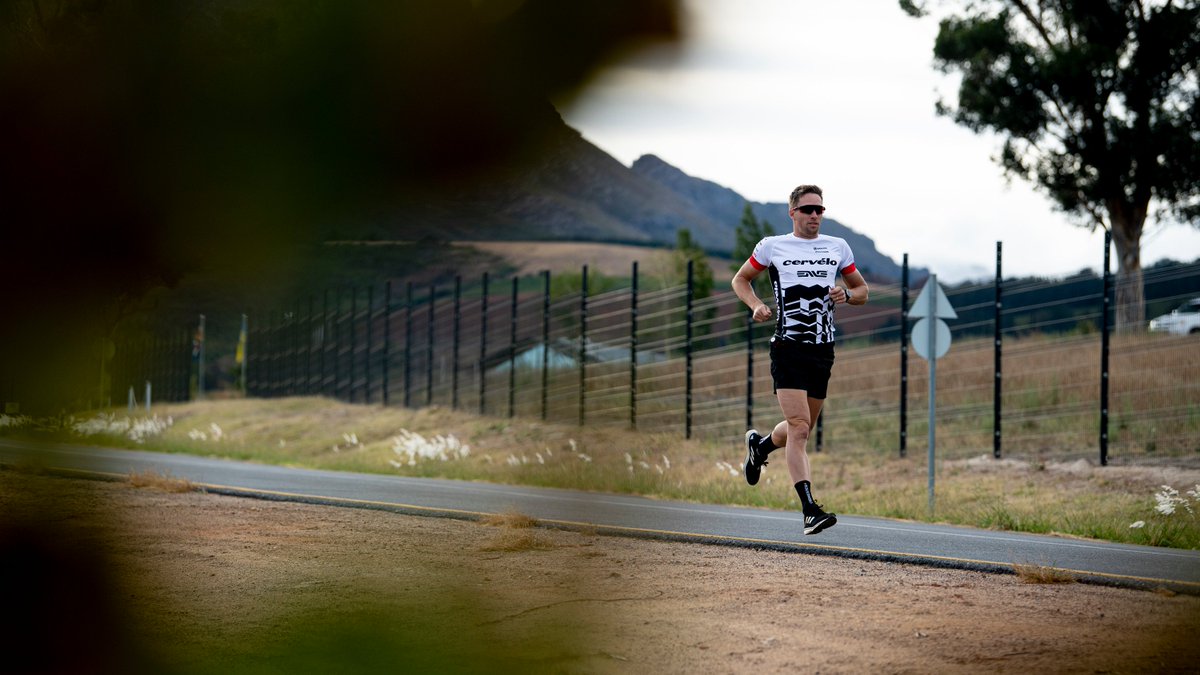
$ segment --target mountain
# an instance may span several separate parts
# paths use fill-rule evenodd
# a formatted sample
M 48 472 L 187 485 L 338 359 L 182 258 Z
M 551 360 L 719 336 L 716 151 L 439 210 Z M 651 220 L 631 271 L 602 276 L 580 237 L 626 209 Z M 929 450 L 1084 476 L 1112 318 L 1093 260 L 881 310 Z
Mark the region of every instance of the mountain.
M 711 217 L 724 223 L 733 223 L 729 241 L 732 241 L 732 233 L 741 219 L 746 199 L 733 190 L 713 182 L 693 177 L 653 155 L 644 155 L 632 164 L 632 171 L 658 183 L 685 197 L 690 203 L 698 205 Z M 895 261 L 879 252 L 870 238 L 858 233 L 834 219 L 825 217 L 820 228 L 823 233 L 846 239 L 854 252 L 857 265 L 869 280 L 899 280 L 902 269 Z M 791 231 L 787 202 L 749 202 L 755 217 L 770 224 L 773 231 L 780 234 Z
M 523 159 L 503 169 L 470 177 L 453 190 L 432 195 L 427 192 L 405 200 L 371 222 L 368 231 L 355 236 L 371 239 L 426 238 L 432 235 L 441 240 L 554 241 L 571 240 L 666 246 L 674 246 L 678 229 L 689 228 L 694 240 L 714 255 L 729 256 L 746 199 L 733 190 L 687 174 L 653 155 L 645 155 L 628 168 L 583 137 L 555 115 L 540 146 L 532 147 Z M 831 219 L 826 219 L 822 231 L 845 238 L 853 249 L 859 266 L 870 280 L 898 280 L 901 274 L 896 262 L 878 252 L 872 240 Z M 757 217 L 771 223 L 781 233 L 789 230 L 786 203 L 750 203 Z

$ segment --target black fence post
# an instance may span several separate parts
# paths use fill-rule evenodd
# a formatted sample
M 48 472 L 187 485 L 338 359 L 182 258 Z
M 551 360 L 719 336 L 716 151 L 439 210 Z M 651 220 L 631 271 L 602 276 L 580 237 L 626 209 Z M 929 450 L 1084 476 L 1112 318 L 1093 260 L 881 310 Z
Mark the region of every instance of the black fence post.
M 581 272 L 580 328 L 579 359 L 579 399 L 578 422 L 580 426 L 584 426 L 586 415 L 586 369 L 588 302 L 588 266 L 583 264 Z
M 436 283 L 431 283 L 429 291 L 429 304 L 427 316 L 426 382 L 426 393 L 425 406 L 432 406 L 433 395 L 434 371 L 435 317 Z
M 315 345 L 315 333 L 314 329 L 315 317 L 315 297 L 310 293 L 308 299 L 308 313 L 306 325 L 307 339 L 308 347 L 306 351 L 305 362 L 305 379 L 304 394 L 309 395 L 314 394 L 313 377 L 313 352 Z
M 341 371 L 342 332 L 341 306 L 342 294 L 342 289 L 340 288 L 335 291 L 335 307 L 333 317 L 333 330 L 335 337 L 333 347 L 333 368 L 332 395 L 334 399 L 340 399 Z
M 516 368 L 516 353 L 518 310 L 518 289 L 519 279 L 515 274 L 512 279 L 510 317 L 509 374 L 508 411 L 509 418 L 515 417 Z
M 906 456 L 907 422 L 908 349 L 909 275 L 908 253 L 903 253 L 902 274 L 900 292 L 900 311 L 901 315 L 900 336 L 900 382 L 899 405 L 899 455 L 902 459 Z
M 356 286 L 353 291 L 351 322 L 352 340 L 351 359 L 352 367 L 350 401 L 355 401 L 355 391 L 365 385 L 358 385 L 363 378 L 364 373 L 360 373 L 361 365 L 357 359 L 357 352 L 365 337 L 360 324 L 358 304 L 358 290 Z M 364 347 L 369 350 L 369 342 Z M 369 304 L 365 313 L 369 313 Z
M 637 378 L 638 320 L 638 261 L 632 261 L 631 275 L 630 320 L 630 428 L 637 430 Z
M 298 299 L 294 309 L 291 333 L 291 341 L 293 346 L 292 363 L 292 395 L 305 395 L 304 382 L 305 371 L 304 367 L 305 337 L 304 324 L 301 318 L 302 305 Z
M 541 391 L 541 418 L 545 421 L 548 417 L 548 374 L 550 341 L 549 343 L 550 322 L 551 280 L 549 270 L 543 270 L 543 288 L 542 338 Z
M 405 339 L 404 344 L 404 368 L 403 372 L 404 382 L 404 394 L 403 401 L 406 408 L 411 407 L 411 355 L 413 307 L 413 284 L 410 280 L 406 285 Z
M 685 438 L 690 439 L 692 434 L 692 386 L 693 364 L 692 352 L 693 330 L 694 271 L 694 261 L 689 259 L 687 266 L 686 291 L 685 336 Z
M 175 401 L 187 401 L 187 370 L 186 365 L 188 336 L 186 329 L 180 331 L 177 337 L 178 342 L 176 348 L 177 357 L 173 361 L 173 366 L 175 385 Z M 247 358 L 254 352 L 247 351 Z M 248 346 L 250 343 L 248 338 Z
M 322 328 L 322 339 L 319 363 L 320 375 L 319 388 L 320 394 L 327 395 L 327 354 L 330 345 L 333 341 L 333 332 L 330 324 L 329 305 L 329 290 L 325 289 L 323 295 Z
M 479 414 L 485 414 L 486 408 L 486 361 L 488 293 L 489 279 L 488 272 L 485 271 L 482 276 L 481 315 L 480 341 L 479 376 Z
M 385 284 L 383 307 L 383 341 L 381 359 L 381 402 L 384 407 L 389 405 L 390 365 L 391 333 L 391 313 L 392 283 L 389 279 Z
M 373 333 L 374 311 L 373 284 L 368 285 L 366 314 L 365 319 L 366 329 L 365 333 L 366 343 L 363 362 L 364 376 L 364 402 L 369 404 L 371 400 L 371 354 L 373 347 Z
M 455 275 L 452 338 L 452 344 L 451 403 L 452 409 L 457 410 L 459 405 L 459 387 L 461 320 L 461 275 Z
M 1002 242 L 996 241 L 995 307 L 994 307 L 994 408 L 993 412 L 994 420 L 994 441 L 993 454 L 996 459 L 1001 458 L 1002 448 L 1001 424 L 1002 420 Z
M 745 405 L 745 425 L 747 429 L 753 428 L 753 412 L 754 378 L 753 313 L 747 309 L 745 314 L 746 330 L 746 353 L 747 381 Z
M 1105 230 L 1103 281 L 1103 297 L 1101 305 L 1102 312 L 1101 323 L 1101 372 L 1099 450 L 1101 466 L 1106 466 L 1108 462 L 1108 439 L 1109 375 L 1110 335 L 1111 330 L 1110 309 L 1112 286 L 1112 277 L 1110 271 L 1111 230 Z
M 264 368 L 263 389 L 265 397 L 272 398 L 277 395 L 275 378 L 277 373 L 276 362 L 276 346 L 275 313 L 272 309 L 264 313 L 266 317 L 264 328 Z

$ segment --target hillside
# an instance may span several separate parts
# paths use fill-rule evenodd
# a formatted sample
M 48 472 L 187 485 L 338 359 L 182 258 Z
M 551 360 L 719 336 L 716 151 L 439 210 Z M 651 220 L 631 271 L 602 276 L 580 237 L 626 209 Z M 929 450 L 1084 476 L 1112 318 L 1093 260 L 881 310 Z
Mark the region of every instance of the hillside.
M 664 186 L 684 197 L 691 203 L 701 206 L 703 211 L 720 222 L 733 223 L 730 236 L 741 219 L 746 199 L 736 191 L 713 182 L 693 177 L 653 155 L 644 155 L 632 164 L 632 171 Z M 877 250 L 872 240 L 832 218 L 826 217 L 822 224 L 822 233 L 845 238 L 854 251 L 858 266 L 867 278 L 878 281 L 897 281 L 901 275 L 901 266 Z M 750 201 L 755 218 L 769 223 L 776 233 L 785 233 L 791 229 L 785 201 L 767 203 Z M 922 270 L 915 278 L 925 276 Z
M 445 241 L 572 241 L 673 246 L 678 229 L 688 228 L 697 242 L 715 256 L 728 256 L 747 200 L 737 192 L 704 179 L 693 177 L 653 155 L 644 156 L 628 168 L 556 117 L 547 127 L 543 145 L 529 148 L 526 158 L 494 172 L 468 177 L 454 190 L 403 199 L 370 223 L 367 230 L 350 237 L 383 240 L 435 238 Z M 900 277 L 899 264 L 877 251 L 873 241 L 832 219 L 825 220 L 824 232 L 846 238 L 853 248 L 860 267 L 874 280 L 893 281 Z M 785 203 L 750 203 L 757 217 L 771 223 L 779 233 L 789 231 Z

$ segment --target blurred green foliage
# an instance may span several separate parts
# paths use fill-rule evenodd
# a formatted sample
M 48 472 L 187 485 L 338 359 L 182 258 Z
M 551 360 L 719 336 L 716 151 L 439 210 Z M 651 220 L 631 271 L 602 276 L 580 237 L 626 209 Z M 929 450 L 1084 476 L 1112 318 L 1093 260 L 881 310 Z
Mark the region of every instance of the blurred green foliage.
M 315 244 L 389 215 L 396 206 L 444 194 L 462 194 L 487 183 L 491 170 L 513 171 L 538 156 L 542 135 L 560 121 L 548 97 L 566 98 L 608 60 L 644 42 L 676 39 L 679 33 L 676 0 L 593 0 L 565 3 L 548 0 L 416 0 L 380 4 L 366 0 L 108 0 L 13 0 L 0 5 L 0 174 L 5 193 L 0 252 L 0 282 L 6 311 L 0 332 L 0 396 L 43 410 L 89 398 L 98 391 L 100 356 L 96 345 L 130 315 L 151 288 L 174 287 L 191 274 L 215 273 L 266 281 L 294 270 Z

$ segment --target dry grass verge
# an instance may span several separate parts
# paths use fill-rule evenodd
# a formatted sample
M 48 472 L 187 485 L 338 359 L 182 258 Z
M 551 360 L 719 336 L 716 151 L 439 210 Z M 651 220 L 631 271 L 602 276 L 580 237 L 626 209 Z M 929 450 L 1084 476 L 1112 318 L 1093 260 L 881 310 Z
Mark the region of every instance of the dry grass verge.
M 1074 583 L 1078 580 L 1075 575 L 1068 571 L 1057 568 L 1034 564 L 1026 564 L 1014 563 L 1013 567 L 1018 577 L 1023 583 L 1032 584 L 1065 584 Z
M 549 550 L 555 547 L 550 541 L 532 529 L 538 526 L 538 520 L 513 508 L 501 513 L 489 515 L 480 520 L 483 524 L 503 528 L 498 534 L 480 548 L 483 552 L 517 552 L 535 550 Z
M 514 529 L 529 528 L 535 527 L 539 524 L 536 518 L 520 512 L 514 509 L 510 509 L 500 513 L 487 515 L 481 521 L 484 525 L 505 527 Z
M 198 490 L 196 485 L 188 480 L 172 476 L 168 473 L 164 474 L 151 470 L 139 472 L 134 472 L 129 475 L 128 481 L 131 486 L 137 488 L 148 488 L 171 493 L 184 493 Z

